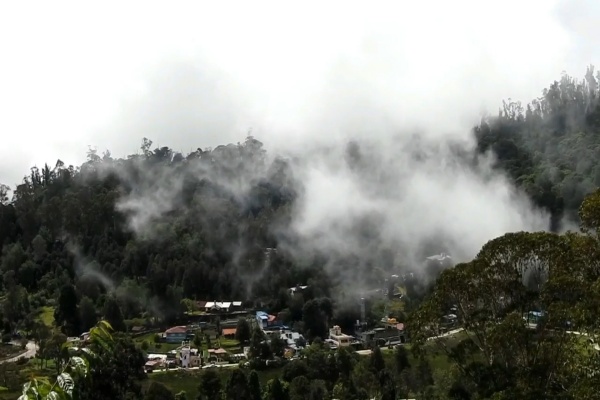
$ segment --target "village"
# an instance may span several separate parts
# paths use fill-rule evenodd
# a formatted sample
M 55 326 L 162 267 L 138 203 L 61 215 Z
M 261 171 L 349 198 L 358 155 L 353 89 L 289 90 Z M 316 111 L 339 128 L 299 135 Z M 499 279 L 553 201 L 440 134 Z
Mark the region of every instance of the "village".
M 271 314 L 263 310 L 246 307 L 242 301 L 198 301 L 195 306 L 198 311 L 189 317 L 189 324 L 170 327 L 157 335 L 154 339 L 176 347 L 166 352 L 149 352 L 144 369 L 148 373 L 178 369 L 204 369 L 208 368 L 249 367 L 254 360 L 250 353 L 250 345 L 237 340 L 237 330 L 241 320 L 245 320 L 250 328 L 250 332 L 260 329 L 263 343 L 270 345 L 274 341 L 283 346 L 282 357 L 270 353 L 267 360 L 263 353 L 258 361 L 263 362 L 265 366 L 278 366 L 287 361 L 302 358 L 302 351 L 309 343 L 301 333 L 286 325 L 280 316 Z M 391 275 L 383 280 L 382 287 L 364 293 L 358 302 L 360 311 L 360 320 L 356 321 L 352 331 L 344 332 L 339 325 L 329 325 L 327 337 L 321 338 L 323 345 L 333 351 L 341 347 L 351 347 L 360 355 L 370 355 L 375 346 L 382 348 L 392 348 L 406 344 L 408 337 L 404 323 L 390 316 L 388 308 L 389 298 L 400 303 L 404 295 L 398 289 L 398 284 L 405 285 L 416 280 L 414 274 L 409 272 L 401 275 Z M 367 297 L 384 299 L 385 305 L 382 318 L 374 324 L 367 324 Z M 447 254 L 443 254 L 426 257 L 425 264 L 430 268 L 442 268 L 451 263 L 451 259 Z M 441 324 L 442 333 L 449 332 L 456 327 L 458 320 L 453 307 L 442 319 Z M 291 295 L 302 293 L 308 286 L 299 284 L 288 289 Z M 200 335 L 201 339 L 196 339 L 196 335 Z
M 129 333 L 146 355 L 145 373 L 162 372 L 174 369 L 197 369 L 239 367 L 249 367 L 252 362 L 261 362 L 266 366 L 278 366 L 287 361 L 302 358 L 302 351 L 310 344 L 301 332 L 287 325 L 280 314 L 273 314 L 240 301 L 195 301 L 193 312 L 186 313 L 186 323 L 169 327 L 163 330 L 149 329 L 138 326 L 132 327 Z M 389 348 L 403 345 L 409 341 L 404 322 L 391 317 L 387 305 L 390 300 L 401 304 L 403 294 L 396 289 L 396 283 L 401 281 L 405 284 L 415 278 L 411 272 L 401 275 L 392 275 L 384 280 L 383 287 L 366 292 L 364 296 L 374 297 L 386 304 L 382 318 L 373 323 L 367 323 L 367 299 L 361 296 L 358 302 L 361 320 L 356 320 L 353 329 L 344 331 L 339 325 L 330 324 L 326 337 L 319 338 L 325 347 L 333 351 L 341 347 L 352 347 L 359 355 L 369 355 L 374 347 Z M 255 332 L 259 333 L 261 343 L 272 347 L 276 344 L 280 351 L 263 353 L 251 356 L 251 339 Z M 452 307 L 442 319 L 440 326 L 442 334 L 455 328 L 457 322 L 456 309 Z M 89 333 L 85 332 L 78 337 L 67 338 L 72 346 L 85 346 Z M 427 257 L 428 262 L 437 266 L 449 260 L 447 255 Z M 307 289 L 308 285 L 297 285 L 288 289 L 291 296 Z M 247 331 L 243 334 L 237 334 L 240 326 Z
M 303 335 L 286 325 L 276 316 L 261 310 L 244 310 L 241 302 L 232 301 L 214 302 L 198 302 L 204 308 L 203 319 L 211 321 L 202 321 L 184 325 L 174 326 L 158 334 L 161 343 L 178 344 L 176 348 L 163 353 L 155 352 L 148 354 L 144 370 L 148 373 L 178 368 L 197 369 L 240 366 L 244 367 L 248 366 L 251 358 L 249 345 L 243 345 L 236 340 L 236 334 L 241 318 L 246 320 L 252 331 L 260 329 L 265 343 L 269 344 L 275 339 L 284 346 L 283 357 L 274 356 L 264 361 L 267 366 L 280 364 L 285 360 L 302 358 L 302 350 L 309 344 Z M 351 346 L 360 354 L 369 355 L 373 346 L 391 347 L 403 344 L 407 341 L 403 324 L 390 317 L 372 329 L 361 329 L 364 325 L 357 321 L 357 328 L 353 335 L 345 333 L 336 325 L 330 327 L 328 337 L 323 339 L 323 344 L 332 350 L 342 347 Z M 198 334 L 204 335 L 203 341 L 208 345 L 206 349 L 199 348 L 195 339 Z

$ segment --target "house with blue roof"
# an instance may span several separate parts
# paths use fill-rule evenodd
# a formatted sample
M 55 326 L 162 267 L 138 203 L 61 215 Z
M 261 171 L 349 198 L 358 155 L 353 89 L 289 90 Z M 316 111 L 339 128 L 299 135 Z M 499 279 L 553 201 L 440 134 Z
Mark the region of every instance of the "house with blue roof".
M 280 327 L 282 326 L 282 322 L 278 320 L 276 316 L 267 313 L 263 311 L 256 311 L 256 319 L 259 327 L 264 330 L 271 328 Z

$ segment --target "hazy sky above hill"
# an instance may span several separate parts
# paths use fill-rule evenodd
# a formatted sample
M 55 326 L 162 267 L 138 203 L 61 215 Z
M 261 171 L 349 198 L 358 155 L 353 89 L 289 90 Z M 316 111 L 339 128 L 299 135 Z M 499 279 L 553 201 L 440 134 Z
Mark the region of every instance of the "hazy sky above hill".
M 184 152 L 200 147 L 242 141 L 250 127 L 269 150 L 301 146 L 314 141 L 335 141 L 349 134 L 375 136 L 417 127 L 432 135 L 465 135 L 484 110 L 494 114 L 504 98 L 531 100 L 564 70 L 577 77 L 582 76 L 587 65 L 598 60 L 599 6 L 591 1 L 458 1 L 384 2 L 384 1 L 283 2 L 279 1 L 244 2 L 103 2 L 94 7 L 80 2 L 3 2 L 0 6 L 0 135 L 0 181 L 14 187 L 33 165 L 54 164 L 59 157 L 68 165 L 83 162 L 89 144 L 119 157 L 136 151 L 143 137 Z

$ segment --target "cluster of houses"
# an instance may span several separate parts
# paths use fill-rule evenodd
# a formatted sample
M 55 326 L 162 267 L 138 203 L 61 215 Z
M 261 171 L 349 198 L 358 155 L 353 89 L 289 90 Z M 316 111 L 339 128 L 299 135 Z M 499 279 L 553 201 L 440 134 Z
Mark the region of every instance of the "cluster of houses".
M 181 344 L 176 349 L 169 351 L 165 354 L 152 354 L 148 355 L 145 367 L 146 372 L 177 367 L 186 368 L 208 368 L 223 364 L 235 363 L 245 358 L 247 351 L 243 353 L 231 353 L 221 347 L 210 348 L 203 350 L 196 348 L 191 345 L 191 341 L 194 337 L 194 332 L 201 328 L 199 325 L 182 326 L 169 327 L 161 336 L 163 341 L 169 344 Z M 225 327 L 221 328 L 221 337 L 226 336 L 232 337 L 235 336 L 236 328 L 231 326 L 233 321 L 224 321 Z M 209 338 L 218 344 L 217 335 L 214 327 L 202 326 L 206 331 Z
M 404 324 L 397 321 L 393 318 L 385 318 L 382 322 L 382 326 L 368 330 L 360 330 L 356 331 L 354 336 L 342 332 L 340 326 L 336 325 L 329 329 L 329 337 L 323 341 L 333 349 L 340 347 L 352 346 L 358 349 L 369 348 L 376 346 L 394 346 L 406 343 L 406 334 Z M 278 336 L 287 343 L 286 354 L 293 354 L 298 350 L 305 346 L 306 341 L 301 334 L 292 330 L 286 326 L 274 316 L 260 310 L 256 314 L 256 320 L 258 325 L 265 333 L 269 337 Z
M 170 351 L 166 354 L 149 354 L 146 366 L 146 371 L 175 367 L 190 368 L 205 368 L 221 364 L 236 363 L 247 358 L 249 348 L 244 348 L 238 353 L 233 354 L 222 348 L 209 348 L 206 352 L 190 346 L 195 334 L 199 330 L 212 334 L 213 343 L 218 343 L 217 337 L 234 338 L 236 333 L 238 320 L 241 317 L 247 318 L 249 313 L 243 306 L 242 301 L 201 301 L 196 303 L 200 312 L 194 315 L 198 318 L 190 318 L 192 325 L 185 325 L 171 327 L 161 334 L 162 340 L 170 344 L 181 344 L 174 350 Z M 352 346 L 359 350 L 376 346 L 392 346 L 405 343 L 406 339 L 404 324 L 398 322 L 394 319 L 386 319 L 382 321 L 381 326 L 373 329 L 366 329 L 363 324 L 351 335 L 344 333 L 340 327 L 336 325 L 329 330 L 329 336 L 323 340 L 332 350 L 341 347 Z M 276 337 L 282 340 L 285 344 L 284 356 L 291 359 L 308 344 L 303 335 L 286 325 L 276 316 L 263 311 L 256 311 L 253 318 L 249 321 L 264 332 L 267 342 Z M 305 290 L 308 286 L 298 285 L 288 289 L 291 295 L 295 295 Z M 218 334 L 217 327 L 209 321 L 219 315 Z
M 286 345 L 284 356 L 287 358 L 291 358 L 300 350 L 306 346 L 306 340 L 300 333 L 291 329 L 275 316 L 262 311 L 257 311 L 255 317 L 257 326 L 263 331 L 268 341 L 275 337 L 279 337 Z
M 206 313 L 231 313 L 240 312 L 245 313 L 246 311 L 243 307 L 243 303 L 240 301 L 198 301 L 197 304 L 198 309 Z
M 366 330 L 357 330 L 354 336 L 345 334 L 341 330 L 339 326 L 333 326 L 329 332 L 329 338 L 325 340 L 333 348 L 352 346 L 358 349 L 371 348 L 375 346 L 382 347 L 387 347 L 400 345 L 406 343 L 406 334 L 403 322 L 399 323 L 393 318 L 387 318 L 382 321 L 382 326 Z

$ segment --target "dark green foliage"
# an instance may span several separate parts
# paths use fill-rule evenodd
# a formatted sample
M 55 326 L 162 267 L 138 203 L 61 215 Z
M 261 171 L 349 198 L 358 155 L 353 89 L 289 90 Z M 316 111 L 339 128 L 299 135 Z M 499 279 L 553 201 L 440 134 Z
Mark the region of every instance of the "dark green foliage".
M 375 346 L 372 351 L 371 355 L 370 356 L 369 364 L 370 368 L 374 374 L 378 374 L 385 369 L 385 362 L 382 355 L 381 350 L 378 346 Z
M 86 162 L 77 168 L 59 162 L 53 167 L 34 168 L 12 192 L 12 201 L 8 200 L 9 188 L 0 185 L 0 279 L 6 291 L 10 285 L 26 289 L 36 300 L 34 307 L 57 304 L 56 323 L 70 335 L 81 334 L 77 299 L 87 296 L 93 301 L 99 315 L 104 313 L 104 296 L 109 292 L 114 295 L 124 319 L 146 318 L 167 324 L 176 323 L 186 310 L 181 300 L 236 299 L 260 299 L 274 304 L 273 293 L 314 277 L 320 278 L 314 285 L 320 296 L 327 287 L 327 280 L 313 255 L 307 255 L 301 266 L 285 251 L 273 252 L 267 257 L 266 248 L 278 249 L 279 236 L 270 228 L 289 221 L 299 185 L 288 162 L 279 158 L 267 163 L 262 143 L 249 136 L 243 143 L 218 147 L 213 150 L 198 149 L 187 155 L 179 154 L 166 147 L 151 149 L 152 141 L 144 139 L 141 153 L 122 159 L 113 159 L 108 152 L 102 156 L 91 148 Z M 24 310 L 22 302 L 8 304 L 4 319 L 10 325 L 15 325 L 31 310 Z M 247 294 L 245 284 L 259 273 L 269 276 L 269 280 L 257 280 Z M 284 295 L 278 305 L 278 309 L 290 307 Z M 76 289 L 67 293 L 63 287 L 70 285 Z M 304 299 L 294 305 L 301 311 Z M 118 317 L 112 325 L 120 326 Z M 240 333 L 244 335 L 249 332 L 241 328 Z M 91 318 L 83 324 L 89 326 Z
M 327 298 L 311 299 L 305 303 L 302 311 L 304 326 L 309 338 L 315 338 L 317 337 L 324 338 L 328 337 L 328 322 L 332 319 L 333 309 L 331 300 Z
M 404 346 L 397 346 L 394 352 L 394 357 L 396 372 L 400 375 L 404 369 L 410 368 L 410 363 L 408 359 L 408 352 Z
M 56 322 L 68 336 L 74 336 L 80 334 L 79 321 L 79 314 L 77 308 L 78 301 L 75 287 L 71 284 L 65 284 L 61 289 L 56 310 L 54 316 Z
M 285 341 L 279 337 L 273 337 L 270 341 L 270 345 L 272 354 L 278 357 L 282 357 L 284 353 L 286 345 Z
M 80 322 L 82 331 L 86 332 L 95 325 L 98 321 L 95 306 L 92 300 L 88 296 L 83 296 L 80 302 L 79 307 Z
M 252 398 L 251 388 L 249 387 L 248 382 L 245 375 L 243 371 L 239 369 L 234 369 L 231 373 L 227 382 L 225 389 L 225 400 L 251 400 Z
M 250 343 L 249 356 L 251 358 L 260 358 L 264 348 L 263 344 L 266 344 L 266 339 L 264 334 L 262 330 L 257 327 L 253 331 Z
M 104 309 L 103 313 L 104 315 L 104 319 L 108 321 L 111 325 L 115 331 L 123 332 L 127 330 L 124 322 L 122 313 L 119 305 L 116 300 L 112 296 L 107 298 L 104 305 Z
M 202 372 L 200 376 L 200 382 L 198 390 L 200 394 L 199 400 L 217 400 L 220 398 L 221 388 L 221 382 L 219 376 L 213 369 L 209 369 Z
M 499 115 L 483 121 L 474 131 L 480 153 L 491 151 L 498 157 L 497 167 L 505 170 L 522 189 L 531 197 L 535 204 L 548 210 L 553 216 L 553 229 L 557 229 L 562 216 L 577 220 L 577 211 L 584 197 L 600 184 L 600 170 L 596 161 L 600 156 L 600 118 L 600 93 L 598 87 L 598 76 L 594 74 L 594 69 L 590 66 L 584 80 L 578 81 L 566 75 L 551 84 L 549 88 L 544 90 L 542 97 L 533 101 L 524 108 L 519 102 L 504 103 Z
M 307 397 L 305 396 L 308 400 L 320 400 L 328 398 L 328 391 L 326 382 L 324 380 L 316 379 L 310 382 L 309 392 Z
M 288 397 L 279 379 L 275 377 L 271 382 L 270 380 L 266 393 L 265 400 L 287 400 Z
M 250 324 L 249 324 L 247 319 L 245 318 L 240 318 L 238 321 L 236 332 L 235 336 L 237 340 L 243 344 L 247 343 L 250 339 L 252 334 Z
M 309 372 L 309 368 L 304 360 L 299 360 L 297 361 L 291 362 L 285 365 L 282 372 L 281 376 L 285 381 L 290 382 L 294 379 L 300 376 L 308 376 Z
M 304 376 L 295 377 L 291 382 L 289 386 L 289 400 L 308 400 L 310 393 L 310 387 L 311 385 L 309 380 Z
M 12 331 L 26 330 L 40 342 L 40 349 L 60 370 L 66 358 L 62 345 L 67 337 L 89 329 L 102 314 L 117 331 L 126 331 L 124 320 L 141 319 L 161 328 L 184 320 L 184 312 L 192 311 L 196 300 L 222 299 L 249 300 L 302 331 L 314 343 L 303 352 L 304 359 L 286 364 L 280 376 L 265 386 L 265 399 L 310 399 L 331 398 L 357 399 L 409 397 L 434 398 L 434 393 L 451 398 L 549 398 L 575 386 L 573 398 L 590 398 L 597 390 L 587 371 L 597 366 L 580 365 L 573 352 L 563 355 L 553 341 L 559 323 L 575 318 L 592 332 L 597 332 L 598 287 L 588 284 L 597 280 L 598 243 L 574 236 L 564 240 L 545 234 L 510 234 L 484 245 L 479 261 L 443 271 L 434 292 L 418 278 L 402 282 L 407 292 L 403 311 L 413 317 L 422 301 L 438 301 L 445 292 L 448 299 L 424 311 L 428 323 L 414 319 L 424 332 L 434 325 L 450 304 L 484 298 L 486 306 L 475 315 L 478 303 L 461 309 L 461 318 L 472 317 L 470 330 L 477 330 L 489 310 L 496 310 L 501 299 L 512 299 L 516 304 L 489 319 L 494 323 L 479 330 L 479 335 L 496 335 L 484 343 L 463 341 L 447 351 L 450 360 L 461 367 L 442 389 L 427 358 L 411 362 L 403 346 L 395 350 L 392 364 L 386 365 L 381 349 L 376 347 L 370 357 L 360 358 L 346 347 L 330 353 L 323 344 L 334 317 L 348 330 L 354 324 L 359 307 L 348 300 L 348 311 L 334 309 L 341 301 L 323 267 L 329 260 L 327 254 L 288 254 L 284 247 L 296 238 L 284 236 L 273 227 L 288 225 L 297 208 L 296 197 L 302 186 L 295 180 L 292 164 L 279 158 L 268 164 L 262 144 L 250 136 L 245 142 L 182 155 L 166 147 L 152 149 L 152 142 L 144 138 L 140 153 L 119 161 L 90 149 L 87 162 L 79 168 L 63 166 L 32 168 L 9 201 L 7 188 L 0 184 L 0 280 L 3 289 L 1 319 L 4 340 L 10 340 Z M 504 170 L 533 201 L 553 214 L 551 229 L 558 230 L 562 216 L 581 219 L 584 230 L 597 236 L 600 228 L 600 191 L 589 197 L 577 215 L 584 196 L 600 184 L 600 91 L 591 68 L 583 83 L 566 76 L 545 90 L 542 98 L 523 108 L 517 103 L 505 103 L 498 117 L 485 119 L 474 130 L 479 155 L 491 151 L 498 157 L 496 168 Z M 104 361 L 80 386 L 77 398 L 142 398 L 143 357 L 130 340 L 120 336 L 115 352 L 99 352 Z M 260 399 L 261 386 L 255 371 L 246 376 L 243 369 L 232 369 L 224 389 L 218 372 L 211 370 L 200 371 L 199 391 L 201 399 Z M 542 259 L 550 250 L 556 249 L 551 258 L 565 273 L 555 273 L 541 296 L 535 292 L 542 282 L 534 275 L 528 275 L 524 286 L 512 273 L 505 286 L 484 280 L 500 277 L 507 266 L 528 265 Z M 236 339 L 250 346 L 251 367 L 266 364 L 262 361 L 283 354 L 284 343 L 275 337 L 269 344 L 260 329 L 253 330 L 246 319 L 238 320 Z M 527 333 L 520 313 L 542 305 L 553 305 L 556 318 L 550 335 Z M 65 334 L 53 334 L 33 323 L 40 306 L 52 306 L 57 327 Z M 362 221 L 361 231 L 379 245 L 378 221 Z M 144 398 L 175 398 L 163 385 L 151 384 Z M 357 168 L 361 163 L 361 147 L 354 142 L 347 149 L 348 164 Z M 375 299 L 366 316 L 373 324 L 379 320 L 386 304 Z M 363 265 L 374 276 L 374 264 L 348 258 L 346 269 Z M 209 338 L 196 331 L 195 345 L 213 347 Z M 293 295 L 286 289 L 301 282 L 309 288 Z M 373 258 L 378 262 L 395 259 L 380 252 Z M 427 276 L 438 276 L 442 267 L 426 270 Z M 495 267 L 482 275 L 482 260 Z M 497 346 L 482 357 L 486 346 Z M 387 282 L 390 297 L 395 284 Z
M 148 388 L 144 396 L 144 400 L 175 400 L 175 395 L 166 387 L 163 384 L 153 381 Z
M 261 400 L 262 398 L 262 393 L 259 379 L 258 375 L 256 371 L 251 371 L 249 375 L 248 381 L 248 385 L 250 393 L 250 400 Z
M 115 333 L 113 337 L 115 342 L 113 347 L 107 350 L 100 347 L 92 349 L 99 355 L 101 362 L 93 370 L 89 377 L 81 381 L 79 388 L 79 399 L 83 400 L 102 399 L 110 398 L 115 399 L 139 399 L 143 398 L 141 386 L 141 381 L 146 378 L 143 368 L 145 360 L 140 350 L 136 347 L 131 339 L 126 336 Z M 154 387 L 157 391 L 162 389 Z

